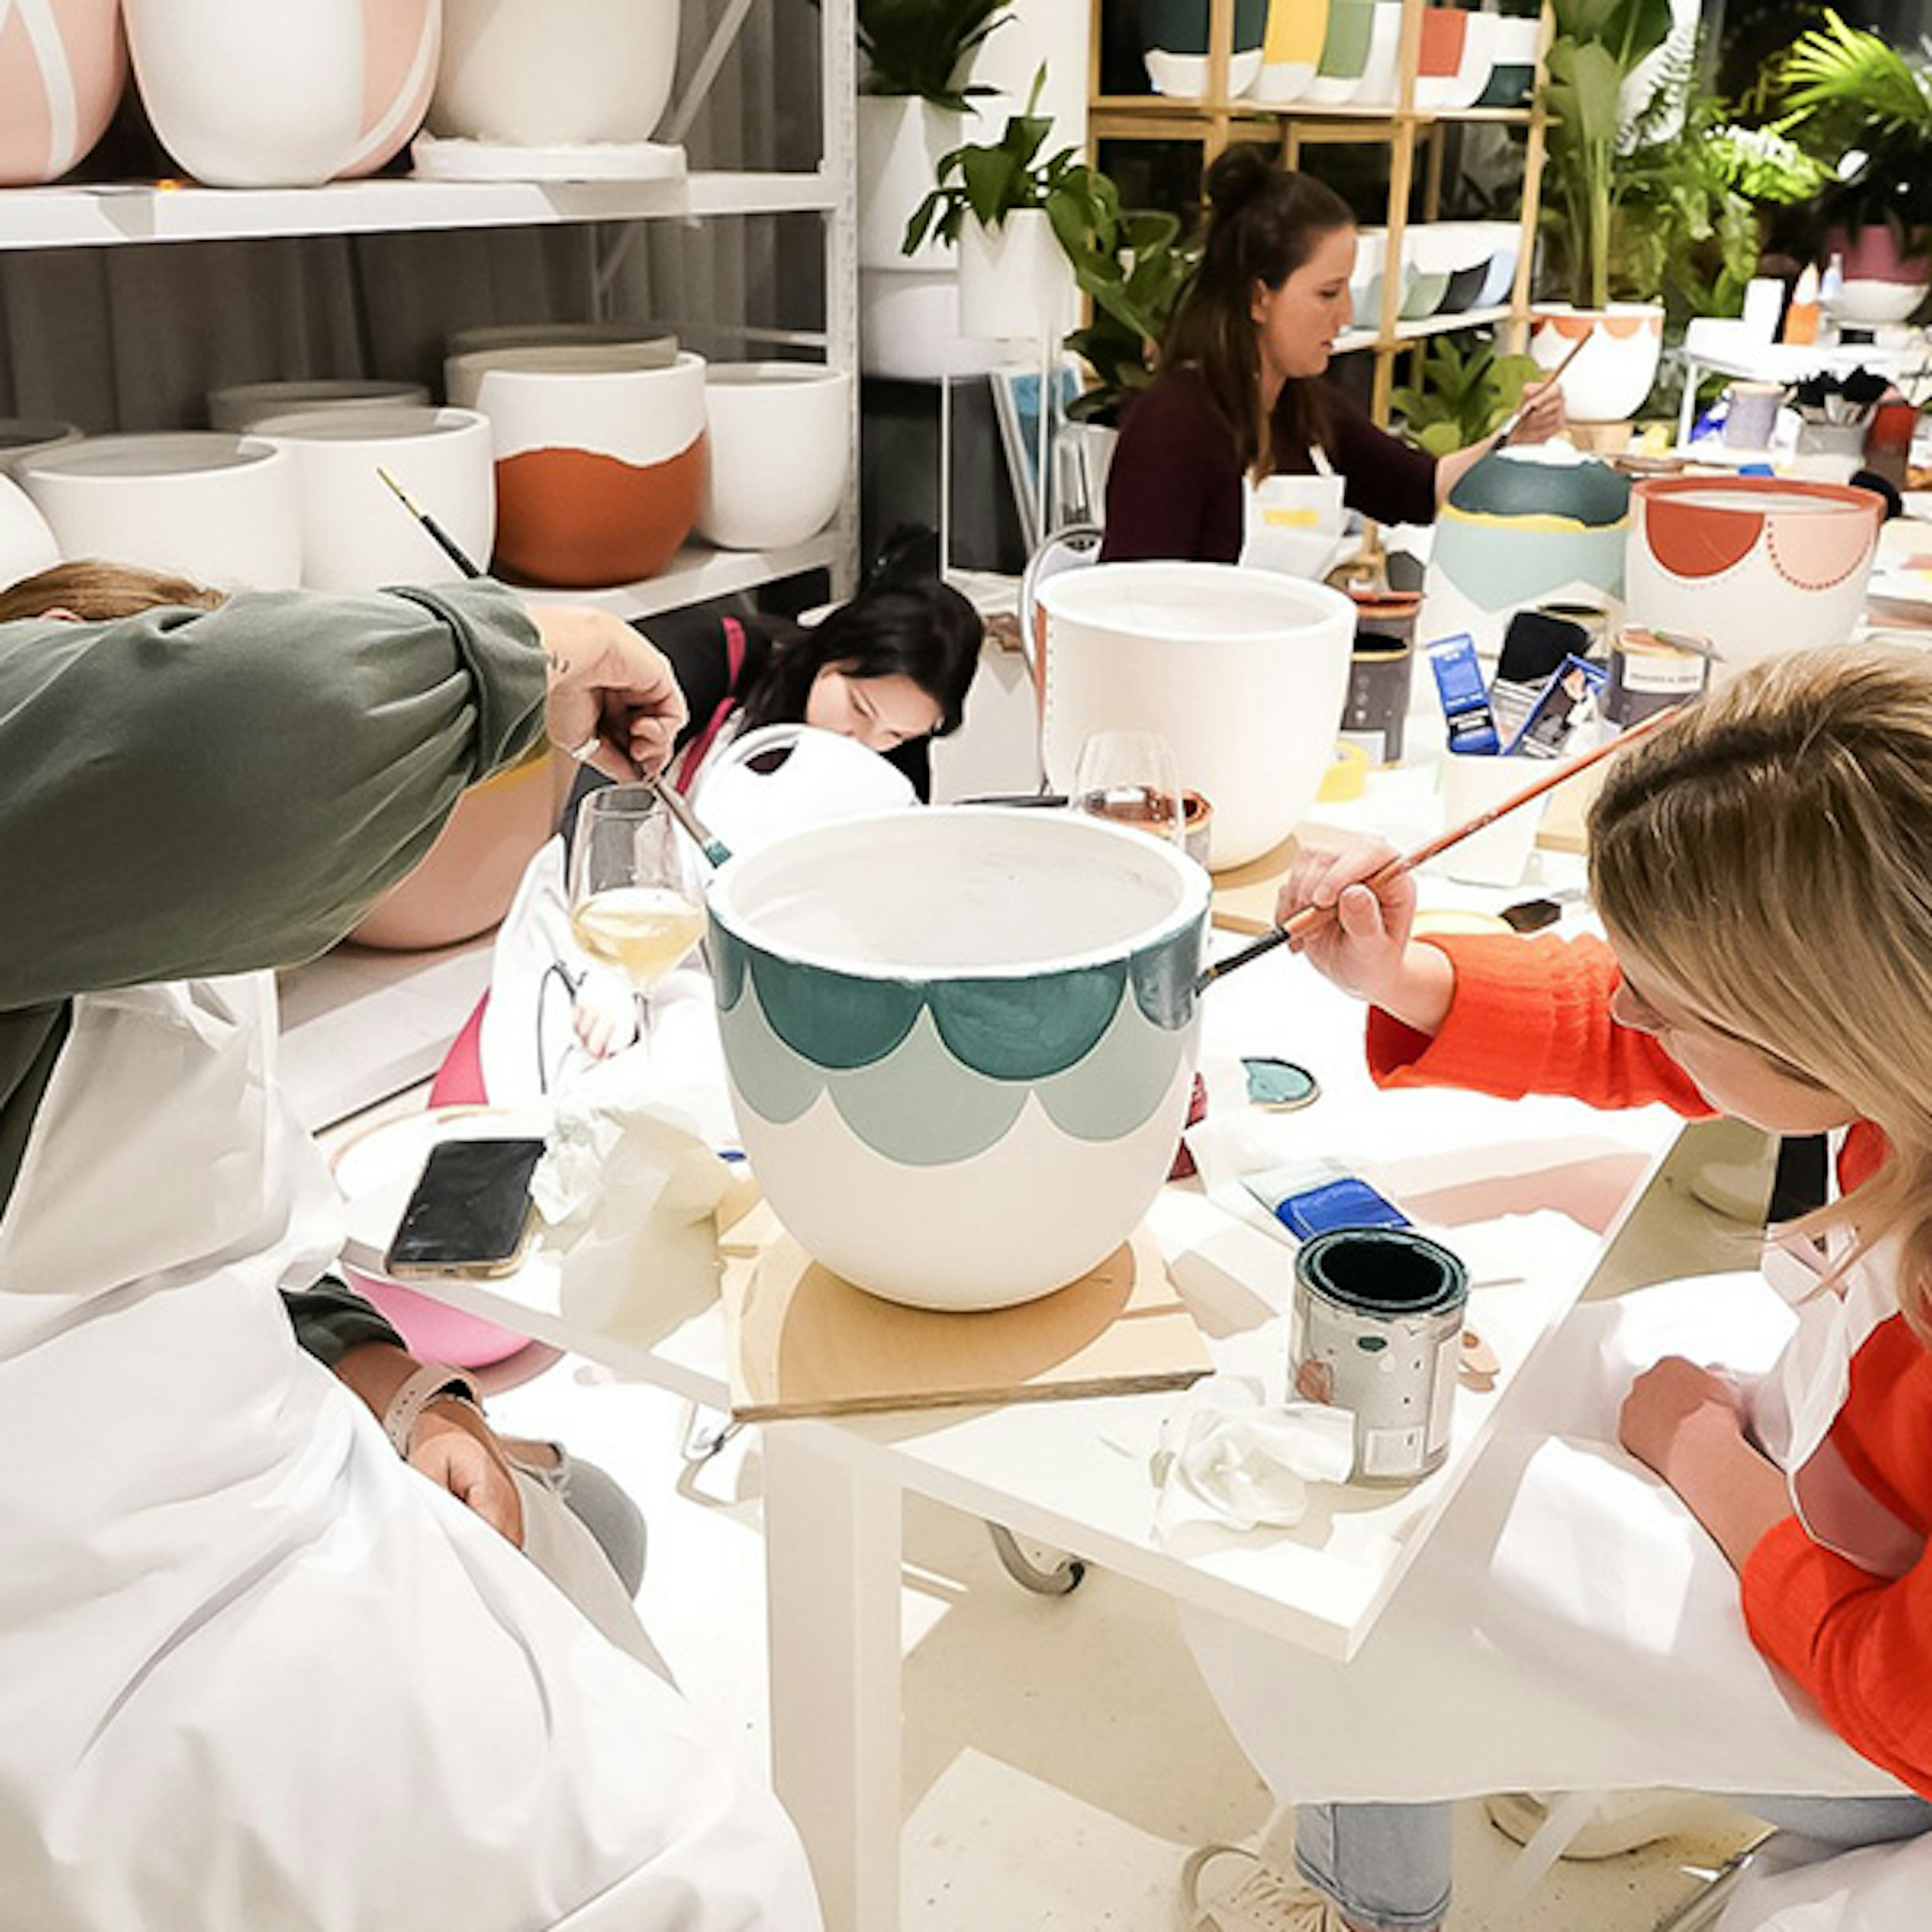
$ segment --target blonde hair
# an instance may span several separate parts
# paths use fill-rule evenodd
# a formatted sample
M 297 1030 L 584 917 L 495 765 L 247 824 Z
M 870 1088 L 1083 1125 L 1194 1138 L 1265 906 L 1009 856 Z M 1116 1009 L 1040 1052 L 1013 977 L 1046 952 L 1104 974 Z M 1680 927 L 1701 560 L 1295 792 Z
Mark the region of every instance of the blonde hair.
M 1616 760 L 1589 818 L 1590 867 L 1595 902 L 1621 944 L 1680 988 L 1706 1018 L 1798 1068 L 1879 1126 L 1889 1144 L 1881 1167 L 1850 1196 L 1811 1218 L 1810 1226 L 1851 1226 L 1859 1252 L 1884 1238 L 1900 1238 L 1900 1303 L 1918 1333 L 1932 1342 L 1932 654 L 1873 646 L 1796 653 L 1745 672 Z
M 224 594 L 183 578 L 140 567 L 86 559 L 61 562 L 0 590 L 0 623 L 42 616 L 55 610 L 64 610 L 87 622 L 107 621 L 158 608 L 184 607 L 213 610 L 225 601 Z

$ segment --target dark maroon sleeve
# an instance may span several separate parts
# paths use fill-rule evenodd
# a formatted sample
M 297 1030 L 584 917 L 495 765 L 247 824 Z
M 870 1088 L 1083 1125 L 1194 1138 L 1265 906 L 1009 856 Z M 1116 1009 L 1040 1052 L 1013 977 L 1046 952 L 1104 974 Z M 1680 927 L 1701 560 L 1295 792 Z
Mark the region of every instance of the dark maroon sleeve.
M 1129 406 L 1108 472 L 1101 560 L 1178 560 L 1233 563 L 1239 560 L 1244 526 L 1241 478 L 1232 440 L 1219 419 L 1198 376 L 1184 370 L 1160 379 Z
M 1377 523 L 1432 524 L 1437 514 L 1435 458 L 1378 428 L 1353 400 L 1330 385 L 1324 390 L 1322 405 L 1326 417 L 1322 444 L 1332 467 L 1345 478 L 1344 502 Z

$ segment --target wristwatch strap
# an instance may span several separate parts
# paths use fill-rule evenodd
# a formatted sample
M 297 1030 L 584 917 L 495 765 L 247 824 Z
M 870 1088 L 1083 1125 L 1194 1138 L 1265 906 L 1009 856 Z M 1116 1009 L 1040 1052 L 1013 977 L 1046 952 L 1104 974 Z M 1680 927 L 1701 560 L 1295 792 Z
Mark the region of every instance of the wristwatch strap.
M 395 1391 L 381 1418 L 383 1430 L 399 1456 L 406 1459 L 412 1432 L 424 1408 L 438 1396 L 452 1396 L 478 1407 L 479 1396 L 476 1386 L 463 1371 L 446 1364 L 428 1364 L 418 1367 Z

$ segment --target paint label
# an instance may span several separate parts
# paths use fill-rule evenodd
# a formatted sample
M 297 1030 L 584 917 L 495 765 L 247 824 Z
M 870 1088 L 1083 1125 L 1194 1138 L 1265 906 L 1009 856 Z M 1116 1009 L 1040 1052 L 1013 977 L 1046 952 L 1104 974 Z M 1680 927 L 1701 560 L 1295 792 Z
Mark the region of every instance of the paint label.
M 1622 687 L 1627 692 L 1690 697 L 1701 693 L 1705 681 L 1707 660 L 1693 653 L 1620 650 L 1617 653 Z
M 1398 1430 L 1363 1429 L 1360 1450 L 1360 1474 L 1364 1477 L 1397 1478 L 1415 1475 L 1426 1459 L 1424 1428 L 1418 1426 Z

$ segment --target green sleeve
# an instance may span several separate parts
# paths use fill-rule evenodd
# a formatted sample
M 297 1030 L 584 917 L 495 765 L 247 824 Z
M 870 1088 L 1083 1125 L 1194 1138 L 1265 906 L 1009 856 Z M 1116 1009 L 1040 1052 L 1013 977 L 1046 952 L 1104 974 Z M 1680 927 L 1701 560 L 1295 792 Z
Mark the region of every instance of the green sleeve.
M 34 621 L 0 626 L 0 1012 L 116 986 L 254 969 L 313 957 L 348 932 L 372 899 L 421 860 L 464 787 L 519 758 L 541 735 L 546 682 L 536 628 L 508 592 L 483 583 L 347 597 L 292 592 L 239 594 L 212 612 L 168 608 L 103 625 Z
M 407 1352 L 404 1339 L 373 1305 L 333 1276 L 325 1276 L 310 1288 L 300 1292 L 282 1291 L 282 1299 L 300 1347 L 332 1370 L 349 1351 L 370 1342 L 382 1342 Z

